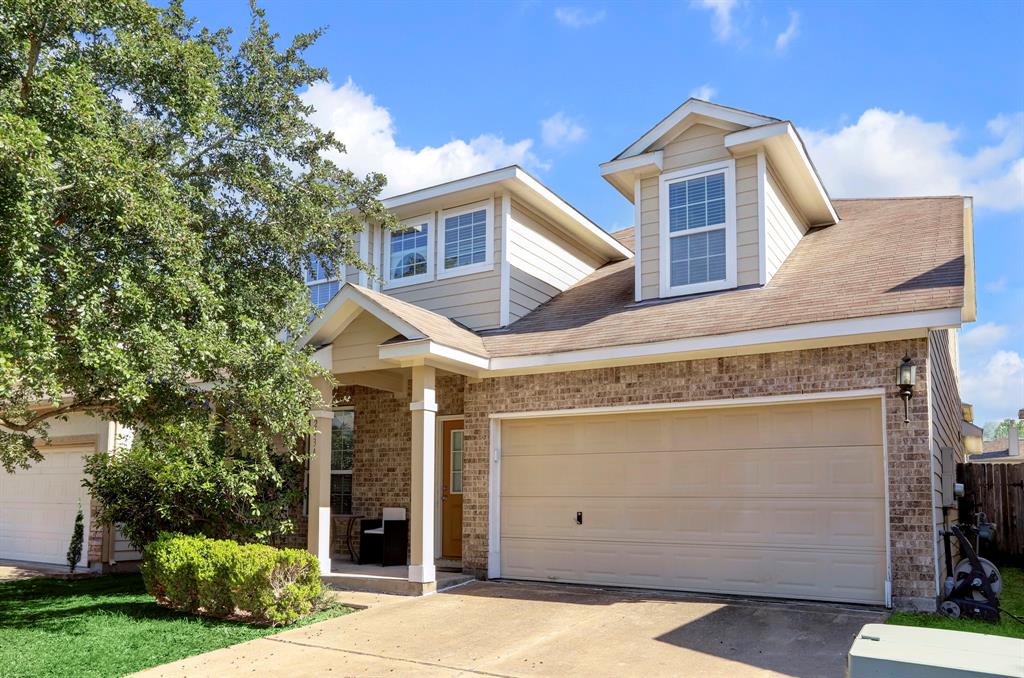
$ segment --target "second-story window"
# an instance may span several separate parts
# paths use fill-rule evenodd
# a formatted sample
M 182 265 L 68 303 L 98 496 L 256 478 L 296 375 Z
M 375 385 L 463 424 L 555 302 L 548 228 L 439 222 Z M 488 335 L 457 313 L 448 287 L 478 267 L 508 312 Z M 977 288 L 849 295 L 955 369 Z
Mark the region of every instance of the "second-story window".
M 314 259 L 310 259 L 310 263 L 305 272 L 305 282 L 310 290 L 311 302 L 319 309 L 323 309 L 340 288 L 340 281 L 334 277 L 330 277 L 322 265 Z
M 439 269 L 439 278 L 448 275 L 459 275 L 487 269 L 493 267 L 493 210 L 491 201 L 478 203 L 444 211 L 441 216 L 440 244 L 442 263 Z
M 735 270 L 735 233 L 733 164 L 728 162 L 665 175 L 661 181 L 662 242 L 662 295 L 693 293 L 725 288 L 734 284 Z
M 431 232 L 432 220 L 429 216 L 403 221 L 401 227 L 387 233 L 386 264 L 386 280 L 392 286 L 415 283 L 430 279 L 432 272 L 432 262 L 431 251 L 432 243 Z

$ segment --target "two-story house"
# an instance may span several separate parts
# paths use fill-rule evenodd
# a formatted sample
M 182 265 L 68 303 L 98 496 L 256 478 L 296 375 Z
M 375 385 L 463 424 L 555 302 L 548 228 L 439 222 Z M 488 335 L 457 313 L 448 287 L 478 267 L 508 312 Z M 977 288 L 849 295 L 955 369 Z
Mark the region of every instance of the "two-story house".
M 609 234 L 520 167 L 508 167 L 386 199 L 403 226 L 390 232 L 369 224 L 359 250 L 380 277 L 353 270 L 336 281 L 313 269 L 306 277 L 319 312 L 304 338 L 338 386 L 323 385 L 308 486 L 306 541 L 327 574 L 345 515 L 379 518 L 386 507 L 405 508 L 410 523 L 408 582 L 424 591 L 434 587 L 438 562 L 479 577 L 569 582 L 933 608 L 940 583 L 937 530 L 952 499 L 952 477 L 961 452 L 956 329 L 975 316 L 971 198 L 953 197 L 839 200 L 830 197 L 792 123 L 691 98 L 600 168 L 600 174 L 634 206 L 635 227 Z M 909 394 L 897 381 L 905 356 L 917 372 Z
M 341 281 L 310 281 L 322 312 L 305 337 L 341 385 L 332 393 L 325 384 L 309 492 L 308 544 L 329 566 L 331 514 L 379 516 L 383 507 L 405 507 L 411 524 L 409 580 L 430 587 L 440 558 L 478 576 L 717 592 L 933 608 L 939 584 L 937 545 L 943 506 L 951 506 L 953 466 L 961 454 L 955 330 L 975 316 L 971 198 L 961 197 L 838 200 L 830 197 L 792 123 L 692 98 L 599 168 L 603 177 L 634 205 L 636 226 L 610 235 L 522 169 L 505 168 L 391 198 L 385 202 L 403 222 L 400 230 L 367 229 L 360 248 L 381 279 L 354 272 Z M 897 375 L 906 355 L 917 370 L 912 395 L 902 400 Z M 350 449 L 330 464 L 331 437 L 341 435 Z

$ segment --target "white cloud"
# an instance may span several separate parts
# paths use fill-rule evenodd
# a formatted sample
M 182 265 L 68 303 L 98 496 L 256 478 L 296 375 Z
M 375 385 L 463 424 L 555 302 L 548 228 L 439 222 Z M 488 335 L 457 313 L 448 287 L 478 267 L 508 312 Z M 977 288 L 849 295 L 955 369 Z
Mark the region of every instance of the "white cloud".
M 568 27 L 576 29 L 593 25 L 603 21 L 607 13 L 603 10 L 588 12 L 582 8 L 576 7 L 557 7 L 554 12 L 554 16 L 559 22 Z
M 586 136 L 586 131 L 583 126 L 562 112 L 559 112 L 541 121 L 541 138 L 544 145 L 553 148 L 563 147 L 583 140 Z
M 728 40 L 734 35 L 735 29 L 732 13 L 738 4 L 738 0 L 691 0 L 691 7 L 710 10 L 712 14 L 712 28 L 716 38 L 720 41 L 724 42 Z
M 371 172 L 383 172 L 389 181 L 384 196 L 394 195 L 513 164 L 535 166 L 540 164 L 532 152 L 533 140 L 525 139 L 509 143 L 495 134 L 481 134 L 469 140 L 454 139 L 440 146 L 426 146 L 417 149 L 399 145 L 396 138 L 396 127 L 388 109 L 376 103 L 372 95 L 363 91 L 350 80 L 337 87 L 328 82 L 315 83 L 302 96 L 303 101 L 316 109 L 310 120 L 324 129 L 331 130 L 346 147 L 347 153 L 332 152 L 328 156 L 339 165 L 361 175 Z
M 709 84 L 706 83 L 692 90 L 688 96 L 707 101 L 711 101 L 717 94 L 717 90 Z
M 961 384 L 964 400 L 974 405 L 976 416 L 976 422 L 992 421 L 1013 416 L 1024 403 L 1024 359 L 1017 351 L 1001 350 L 992 355 L 988 360 L 972 368 L 962 368 L 961 373 Z
M 803 138 L 832 195 L 840 197 L 874 197 L 955 194 L 973 195 L 976 199 L 975 206 L 981 209 L 1014 210 L 1024 207 L 1024 112 L 998 116 L 986 126 L 994 142 L 967 156 L 955 147 L 960 132 L 943 122 L 930 122 L 903 112 L 890 112 L 875 108 L 865 111 L 855 123 L 833 132 L 823 131 L 804 131 Z
M 785 51 L 789 44 L 799 33 L 799 24 L 800 16 L 798 12 L 790 9 L 790 20 L 786 29 L 776 37 L 775 46 L 776 51 L 780 52 Z
M 1009 281 L 1008 277 L 1006 275 L 1002 275 L 995 280 L 985 284 L 985 289 L 987 292 L 995 294 L 1003 292 L 1007 289 Z
M 966 350 L 970 349 L 991 347 L 999 343 L 1007 337 L 1009 331 L 1006 326 L 997 324 L 992 322 L 987 322 L 965 331 L 961 334 L 960 341 L 962 347 Z

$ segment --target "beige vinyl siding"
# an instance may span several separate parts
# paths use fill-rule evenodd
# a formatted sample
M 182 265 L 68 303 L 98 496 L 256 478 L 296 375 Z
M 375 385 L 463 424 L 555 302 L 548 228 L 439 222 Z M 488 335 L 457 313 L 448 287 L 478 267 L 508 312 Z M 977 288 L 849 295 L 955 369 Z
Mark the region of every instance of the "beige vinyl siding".
M 755 154 L 736 160 L 737 284 L 741 286 L 759 283 L 759 246 L 757 160 Z M 641 266 L 641 298 L 645 300 L 659 297 L 660 264 L 659 259 L 659 176 L 642 179 L 640 221 L 637 253 Z M 667 173 L 703 164 L 732 159 L 731 155 L 724 145 L 724 136 L 731 132 L 701 123 L 688 128 L 663 148 L 663 172 Z
M 956 332 L 944 329 L 930 331 L 928 341 L 928 399 L 931 412 L 934 508 L 936 530 L 942 529 L 944 525 L 942 507 L 945 501 L 942 494 L 943 478 L 950 473 L 955 483 L 955 462 L 963 462 L 962 413 L 958 374 L 958 342 Z M 950 468 L 946 468 L 942 447 L 953 448 L 954 462 Z M 947 517 L 950 522 L 957 520 L 957 511 L 954 507 L 947 510 Z
M 754 285 L 759 284 L 759 227 L 758 204 L 757 165 L 756 154 L 736 160 L 736 218 L 737 240 L 737 286 Z
M 367 312 L 363 312 L 351 322 L 333 343 L 332 355 L 333 357 L 332 372 L 338 374 L 349 372 L 359 372 L 388 367 L 379 360 L 379 345 L 397 335 L 396 331 Z
M 659 176 L 644 178 L 641 183 L 641 221 L 640 232 L 637 238 L 638 247 L 636 255 L 641 263 L 641 298 L 645 300 L 659 297 L 660 262 L 659 257 Z
M 475 330 L 494 328 L 500 325 L 499 299 L 500 295 L 501 227 L 501 197 L 497 195 L 494 199 L 494 248 L 493 265 L 490 270 L 466 275 L 458 275 L 441 279 L 435 278 L 440 270 L 443 257 L 438 247 L 438 229 L 443 228 L 440 210 L 434 213 L 435 230 L 431 235 L 431 242 L 434 249 L 434 279 L 420 283 L 401 287 L 384 288 L 384 292 L 394 297 L 451 318 Z M 445 209 L 457 208 L 459 204 L 454 204 Z M 381 258 L 385 249 L 381 246 Z
M 771 279 L 808 229 L 807 221 L 799 214 L 775 173 L 772 167 L 768 165 L 766 175 L 765 200 L 765 219 L 766 241 L 765 245 L 766 281 Z
M 587 251 L 581 244 L 561 233 L 544 219 L 513 199 L 508 244 L 509 249 L 508 258 L 510 270 L 510 322 L 513 322 L 549 299 L 556 294 L 567 289 L 592 273 L 603 261 Z

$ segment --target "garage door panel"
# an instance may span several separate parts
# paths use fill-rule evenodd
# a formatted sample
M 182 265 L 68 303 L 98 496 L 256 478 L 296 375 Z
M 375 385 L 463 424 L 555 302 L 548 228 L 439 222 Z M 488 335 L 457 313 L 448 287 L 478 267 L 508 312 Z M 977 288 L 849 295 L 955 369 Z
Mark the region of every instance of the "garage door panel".
M 567 496 L 734 496 L 740 494 L 756 494 L 764 496 L 859 496 L 875 498 L 881 496 L 883 485 L 882 446 L 865 447 L 826 447 L 787 449 L 700 451 L 637 451 L 626 453 L 558 454 L 502 458 L 502 495 Z
M 41 461 L 27 469 L 20 469 L 13 474 L 0 473 L 0 558 L 62 564 L 66 563 L 66 554 L 79 504 L 83 506 L 88 530 L 89 497 L 86 490 L 81 485 L 84 474 L 84 456 L 93 450 L 48 450 Z M 84 548 L 81 566 L 87 564 L 87 555 Z
M 573 542 L 570 548 L 559 540 L 510 540 L 511 553 L 502 552 L 502 573 L 506 578 L 698 591 L 864 603 L 877 603 L 884 598 L 884 571 L 878 564 L 878 554 L 825 553 L 809 551 L 796 554 L 782 548 L 767 548 L 756 553 L 740 548 L 732 550 L 706 546 L 674 546 Z
M 592 497 L 567 499 L 555 497 L 537 498 L 506 497 L 502 499 L 501 532 L 502 536 L 637 542 L 661 540 L 670 543 L 734 543 L 771 544 L 782 541 L 795 547 L 828 548 L 872 548 L 884 541 L 884 510 L 881 501 L 843 500 L 744 498 L 628 498 Z M 577 511 L 583 513 L 584 523 L 578 526 L 575 520 Z
M 507 421 L 502 428 L 501 564 L 504 577 L 877 603 L 884 601 L 885 561 L 884 478 L 880 404 L 876 399 L 688 411 L 651 412 Z M 576 512 L 583 512 L 583 525 L 576 524 Z

